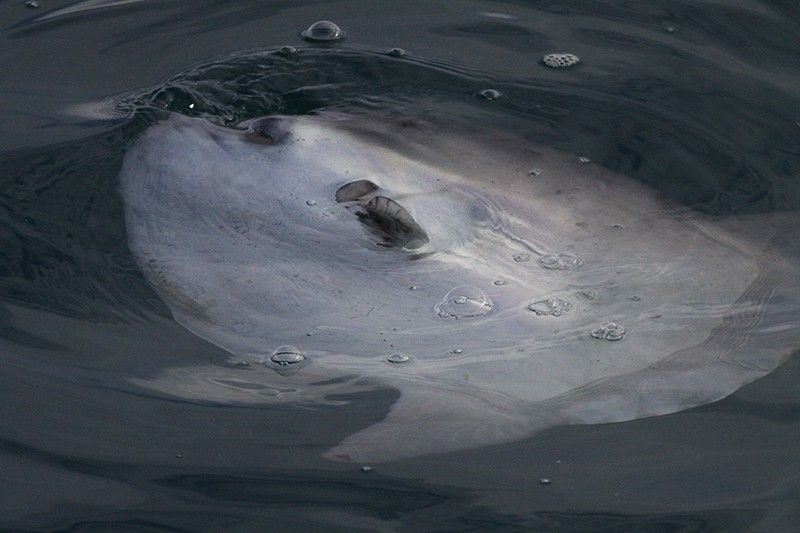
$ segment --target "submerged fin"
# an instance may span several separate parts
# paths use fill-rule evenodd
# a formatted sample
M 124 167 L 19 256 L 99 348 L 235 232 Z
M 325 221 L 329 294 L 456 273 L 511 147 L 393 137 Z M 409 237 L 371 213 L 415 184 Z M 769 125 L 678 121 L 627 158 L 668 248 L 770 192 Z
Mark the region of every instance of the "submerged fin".
M 412 249 L 419 248 L 429 242 L 428 235 L 404 207 L 395 201 L 385 196 L 374 196 L 364 207 L 364 212 L 359 214 L 360 218 L 368 225 L 379 232 L 388 245 Z
M 525 411 L 518 406 L 498 405 L 485 398 L 464 392 L 452 391 L 416 386 L 407 389 L 404 385 L 401 396 L 393 406 L 385 419 L 350 436 L 324 455 L 330 459 L 342 461 L 375 462 L 386 462 L 423 455 L 441 453 L 453 450 L 476 447 L 520 439 L 531 433 L 531 421 L 524 416 Z

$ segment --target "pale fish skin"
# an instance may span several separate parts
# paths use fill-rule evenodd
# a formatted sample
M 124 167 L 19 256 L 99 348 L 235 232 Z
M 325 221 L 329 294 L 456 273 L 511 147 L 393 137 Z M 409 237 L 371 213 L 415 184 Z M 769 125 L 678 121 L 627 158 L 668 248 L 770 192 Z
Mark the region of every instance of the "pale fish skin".
M 347 438 L 325 454 L 332 459 L 379 462 L 520 440 L 554 425 L 616 422 L 670 413 L 718 400 L 778 367 L 800 344 L 800 323 L 797 239 L 790 233 L 793 215 L 733 217 L 718 221 L 670 203 L 642 184 L 594 164 L 510 135 L 463 124 L 444 126 L 435 121 L 332 115 L 274 118 L 250 124 L 260 135 L 176 115 L 147 129 L 127 152 L 120 176 L 130 246 L 143 272 L 181 325 L 250 364 L 245 370 L 223 365 L 174 367 L 137 384 L 179 397 L 234 403 L 328 403 L 331 395 L 390 387 L 401 393 L 385 419 Z M 364 223 L 365 201 L 378 195 L 397 203 L 426 236 L 411 249 L 382 242 L 388 236 Z M 355 180 L 369 180 L 378 187 L 362 199 L 336 202 L 336 190 Z M 281 366 L 269 361 L 274 349 L 292 344 L 306 357 L 301 364 Z M 571 304 L 560 316 L 536 315 L 529 304 L 556 297 Z M 593 338 L 590 333 L 610 320 L 625 327 L 624 337 L 617 341 Z M 552 253 L 562 253 L 570 269 L 544 268 Z M 476 312 L 458 319 L 444 311 L 461 305 Z M 386 360 L 393 353 L 409 354 L 411 361 L 394 365 Z M 465 304 L 446 302 L 447 294 L 468 296 Z

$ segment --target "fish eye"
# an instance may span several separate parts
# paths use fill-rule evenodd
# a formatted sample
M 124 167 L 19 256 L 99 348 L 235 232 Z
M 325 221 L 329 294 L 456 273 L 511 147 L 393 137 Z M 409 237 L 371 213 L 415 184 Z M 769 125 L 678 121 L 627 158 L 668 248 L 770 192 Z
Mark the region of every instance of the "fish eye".
M 289 132 L 285 120 L 280 117 L 263 117 L 246 123 L 245 135 L 248 140 L 257 144 L 272 145 L 280 144 L 289 137 Z

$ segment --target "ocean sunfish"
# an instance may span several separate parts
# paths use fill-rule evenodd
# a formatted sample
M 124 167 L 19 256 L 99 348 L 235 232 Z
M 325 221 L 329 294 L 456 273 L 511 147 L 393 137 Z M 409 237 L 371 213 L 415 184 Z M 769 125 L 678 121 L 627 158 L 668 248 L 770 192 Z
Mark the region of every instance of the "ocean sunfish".
M 786 216 L 729 217 L 719 221 L 671 204 L 642 184 L 580 158 L 540 146 L 510 134 L 420 120 L 325 114 L 260 118 L 233 129 L 176 114 L 148 128 L 127 151 L 120 177 L 130 247 L 145 275 L 182 326 L 231 353 L 243 366 L 211 365 L 164 369 L 160 375 L 137 383 L 175 396 L 231 403 L 323 403 L 351 392 L 390 387 L 401 393 L 385 419 L 350 436 L 327 453 L 330 458 L 377 462 L 518 440 L 553 425 L 616 422 L 669 413 L 718 400 L 776 368 L 799 345 L 800 315 L 796 241 L 788 237 Z

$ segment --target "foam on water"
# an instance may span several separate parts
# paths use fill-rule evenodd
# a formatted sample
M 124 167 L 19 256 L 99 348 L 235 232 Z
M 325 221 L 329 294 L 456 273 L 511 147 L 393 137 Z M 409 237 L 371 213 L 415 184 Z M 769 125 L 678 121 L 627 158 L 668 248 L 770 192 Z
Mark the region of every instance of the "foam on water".
M 542 300 L 536 301 L 528 305 L 528 309 L 538 316 L 551 316 L 558 317 L 572 309 L 573 305 L 568 301 L 557 297 L 553 297 Z
M 296 364 L 304 360 L 304 357 L 296 347 L 288 345 L 284 345 L 276 349 L 270 359 L 273 362 L 283 366 L 292 364 Z
M 301 33 L 304 38 L 311 41 L 319 41 L 323 42 L 328 41 L 336 41 L 344 38 L 344 32 L 333 22 L 325 20 L 321 20 L 314 23 Z
M 453 289 L 447 293 L 442 301 L 435 308 L 437 315 L 443 318 L 452 318 L 459 319 L 467 317 L 474 317 L 484 315 L 490 312 L 493 308 L 493 304 L 480 289 L 473 287 L 462 286 Z
M 577 65 L 580 61 L 579 57 L 573 54 L 567 53 L 551 53 L 543 56 L 542 61 L 545 65 L 551 68 L 565 68 Z
M 550 253 L 539 258 L 539 264 L 545 268 L 557 270 L 570 270 L 580 267 L 583 263 L 581 259 L 576 255 L 571 253 Z

